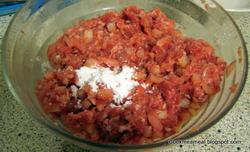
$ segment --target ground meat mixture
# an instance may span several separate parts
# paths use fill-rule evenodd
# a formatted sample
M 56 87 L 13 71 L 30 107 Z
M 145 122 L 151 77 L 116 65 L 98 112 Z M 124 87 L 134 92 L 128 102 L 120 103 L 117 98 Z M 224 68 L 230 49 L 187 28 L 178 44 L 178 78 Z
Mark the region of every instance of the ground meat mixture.
M 146 12 L 134 6 L 131 6 L 124 9 L 120 12 L 110 11 L 99 17 L 80 21 L 73 27 L 69 29 L 54 43 L 49 46 L 47 54 L 50 61 L 54 68 L 54 70 L 47 72 L 43 78 L 37 83 L 36 93 L 44 111 L 54 118 L 59 120 L 73 133 L 87 139 L 104 143 L 135 144 L 151 143 L 155 141 L 169 136 L 177 132 L 183 124 L 189 120 L 211 96 L 215 95 L 220 89 L 220 84 L 225 71 L 226 63 L 220 58 L 215 56 L 214 49 L 210 44 L 203 40 L 199 40 L 183 36 L 181 32 L 175 29 L 175 22 L 167 17 L 160 9 L 156 9 Z M 97 91 L 93 91 L 90 84 L 86 84 L 80 88 L 77 84 L 79 79 L 76 71 L 83 67 L 92 67 L 96 68 L 101 67 L 107 69 L 119 71 L 124 66 L 130 67 L 135 70 L 132 78 L 135 85 L 130 91 L 128 98 L 125 98 L 117 105 L 114 99 L 115 91 L 99 82 Z M 130 104 L 125 104 L 128 100 Z M 120 85 L 126 85 L 124 82 Z

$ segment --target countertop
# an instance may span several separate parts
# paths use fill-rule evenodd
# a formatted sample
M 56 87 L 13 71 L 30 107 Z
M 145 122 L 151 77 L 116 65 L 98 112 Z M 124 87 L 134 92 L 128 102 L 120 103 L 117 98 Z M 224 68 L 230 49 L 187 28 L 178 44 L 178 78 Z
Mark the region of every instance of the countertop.
M 85 152 L 86 150 L 81 149 L 65 141 L 49 131 L 44 127 L 36 122 L 16 101 L 8 89 L 1 74 L 0 79 L 0 152 L 75 152 L 80 151 Z M 173 145 L 165 149 L 166 152 L 170 151 L 205 151 L 203 152 L 212 151 L 250 151 L 250 75 L 248 77 L 245 88 L 239 99 L 235 105 L 223 119 L 222 119 L 215 125 L 201 134 L 196 136 L 188 140 L 196 141 L 201 140 L 226 141 L 226 140 L 234 142 L 234 144 L 179 144 Z M 250 13 L 231 13 L 231 14 L 239 26 L 242 32 L 248 47 L 248 55 L 250 52 Z M 0 43 L 1 45 L 2 38 L 9 23 L 9 22 L 13 16 L 13 15 L 0 17 Z

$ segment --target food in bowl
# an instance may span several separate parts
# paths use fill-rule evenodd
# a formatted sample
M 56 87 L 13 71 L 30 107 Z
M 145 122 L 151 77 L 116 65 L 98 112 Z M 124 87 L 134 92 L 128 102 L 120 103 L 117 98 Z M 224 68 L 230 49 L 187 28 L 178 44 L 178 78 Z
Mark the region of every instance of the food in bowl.
M 47 55 L 54 68 L 53 70 L 47 72 L 42 79 L 37 83 L 36 93 L 45 112 L 54 118 L 61 121 L 63 125 L 73 133 L 87 139 L 104 143 L 135 144 L 151 143 L 158 140 L 171 136 L 201 108 L 203 104 L 207 103 L 210 97 L 214 96 L 220 89 L 220 84 L 225 71 L 226 63 L 220 58 L 215 55 L 215 51 L 209 43 L 203 40 L 186 37 L 178 30 L 175 27 L 175 22 L 166 16 L 160 9 L 156 9 L 146 12 L 134 6 L 129 6 L 120 12 L 110 11 L 101 16 L 86 20 L 80 20 L 76 25 L 69 29 L 54 43 L 49 46 Z

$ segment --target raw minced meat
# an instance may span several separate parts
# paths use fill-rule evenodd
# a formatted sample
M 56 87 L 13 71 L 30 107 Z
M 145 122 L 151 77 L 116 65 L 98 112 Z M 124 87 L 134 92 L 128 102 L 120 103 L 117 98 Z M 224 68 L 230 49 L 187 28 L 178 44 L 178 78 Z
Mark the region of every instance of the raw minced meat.
M 120 12 L 110 11 L 99 17 L 80 21 L 73 27 L 69 29 L 54 43 L 49 46 L 48 51 L 48 57 L 55 69 L 46 73 L 43 79 L 38 82 L 36 90 L 37 95 L 45 112 L 52 116 L 55 119 L 59 119 L 73 133 L 94 141 L 98 141 L 104 143 L 137 144 L 150 143 L 160 139 L 165 138 L 177 132 L 180 127 L 192 117 L 209 98 L 217 93 L 220 89 L 220 85 L 226 64 L 223 60 L 215 56 L 213 47 L 205 41 L 183 36 L 181 32 L 175 29 L 175 22 L 167 17 L 160 9 L 156 9 L 146 12 L 134 6 L 130 6 Z M 80 88 L 76 86 L 78 79 L 76 71 L 82 67 L 91 67 L 96 66 L 108 68 L 112 70 L 121 68 L 122 66 L 137 67 L 133 79 L 142 85 L 135 86 L 131 91 L 130 96 L 130 103 L 128 106 L 111 106 L 114 101 L 114 92 L 100 83 L 97 92 L 93 91 L 90 85 L 86 85 Z

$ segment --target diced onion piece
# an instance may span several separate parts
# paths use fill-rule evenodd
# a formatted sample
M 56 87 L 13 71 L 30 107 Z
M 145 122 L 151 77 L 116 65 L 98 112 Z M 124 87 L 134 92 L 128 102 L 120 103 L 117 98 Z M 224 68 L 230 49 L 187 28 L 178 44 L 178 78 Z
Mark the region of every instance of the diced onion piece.
M 45 74 L 44 78 L 50 80 L 48 79 L 53 79 L 55 76 L 56 75 L 52 72 L 49 72 Z
M 151 139 L 143 137 L 141 137 L 139 141 L 139 144 L 144 144 L 151 143 L 153 141 Z
M 84 33 L 84 37 L 86 41 L 86 42 L 90 42 L 93 41 L 93 31 L 91 30 L 86 30 Z
M 105 57 L 98 57 L 99 62 L 105 64 L 110 67 L 118 67 L 120 65 L 119 61 L 118 61 L 115 59 L 113 59 Z
M 107 105 L 103 104 L 99 104 L 99 102 L 96 106 L 96 107 L 98 111 L 102 111 L 105 107 Z
M 91 123 L 93 123 L 95 118 L 94 117 L 94 112 L 92 111 L 86 110 L 88 111 L 81 112 L 80 114 L 82 117 L 82 121 L 85 123 L 94 125 Z
M 162 131 L 154 131 L 153 133 L 153 137 L 152 137 L 154 141 L 156 141 L 163 138 L 163 136 L 164 136 Z
M 160 66 L 155 64 L 155 65 L 152 66 L 150 70 L 151 73 L 156 75 L 160 74 Z
M 236 68 L 236 60 L 233 61 L 233 62 L 226 67 L 225 71 L 225 75 L 228 76 L 232 74 L 232 73 Z
M 214 95 L 212 94 L 216 93 L 216 90 L 214 86 L 213 85 L 206 82 L 204 82 L 203 84 L 202 82 L 202 87 L 205 93 L 209 95 Z
M 156 76 L 152 74 L 150 76 L 150 81 L 157 84 L 163 82 L 164 80 L 164 78 Z
M 195 109 L 199 109 L 200 108 L 200 104 L 195 102 L 192 102 L 190 105 L 191 108 Z
M 172 130 L 172 128 L 166 127 L 164 128 L 166 132 L 171 132 Z
M 158 42 L 157 40 L 156 46 L 161 47 L 159 48 L 164 48 L 166 46 L 170 45 L 171 41 L 171 37 L 169 36 L 165 36 L 167 37 L 161 38 Z
M 157 29 L 153 29 L 152 32 L 153 36 L 156 38 L 160 38 L 162 36 L 163 32 Z
M 186 98 L 182 98 L 180 101 L 180 105 L 178 105 L 182 108 L 187 108 L 190 104 L 190 100 L 189 100 Z
M 54 55 L 52 61 L 53 59 L 54 64 L 60 64 L 62 60 L 60 54 L 56 54 Z
M 194 73 L 192 76 L 192 82 L 195 86 L 195 84 L 199 84 L 201 81 L 201 75 Z
M 88 95 L 87 94 L 84 90 L 85 89 L 79 89 L 77 92 L 76 96 L 79 98 L 85 100 L 83 99 L 87 98 Z
M 180 117 L 182 122 L 182 124 L 184 124 L 189 121 L 191 116 L 190 112 L 183 112 L 185 113 L 181 113 Z
M 178 60 L 178 64 L 182 67 L 186 67 L 189 62 L 188 56 L 185 54 L 180 58 Z
M 90 58 L 85 62 L 85 64 L 84 65 L 88 67 L 94 67 L 98 65 L 99 63 L 96 59 Z
M 108 31 L 110 32 L 114 32 L 116 29 L 116 25 L 113 21 L 112 23 L 108 23 L 107 26 Z
M 119 125 L 119 132 L 123 133 L 122 132 L 132 129 L 130 127 L 130 126 L 125 125 L 121 125 L 120 127 Z
M 167 112 L 165 111 L 157 110 L 156 112 L 158 116 L 158 118 L 162 119 L 166 119 L 167 117 Z
M 161 122 L 154 114 L 150 113 L 148 115 L 148 119 L 151 125 L 153 126 L 154 130 L 159 131 L 161 131 L 163 128 L 163 124 L 162 126 Z
M 138 81 L 142 81 L 146 79 L 147 75 L 145 71 L 146 70 L 141 70 L 137 72 L 135 76 L 135 79 Z
M 191 108 L 190 107 L 189 111 L 191 114 L 193 116 L 197 114 L 197 111 Z
M 74 85 L 70 86 L 72 94 L 72 96 L 76 97 L 77 95 L 78 88 Z
M 151 137 L 152 135 L 152 127 L 151 126 L 147 126 L 144 128 L 143 135 L 145 137 Z
M 84 100 L 82 103 L 82 105 L 84 109 L 88 109 L 91 105 L 90 101 L 88 100 Z
M 136 53 L 136 56 L 142 59 L 143 57 L 144 59 L 145 54 L 143 49 L 139 49 Z
M 106 101 L 114 99 L 113 98 L 113 94 L 112 90 L 108 89 L 100 89 L 97 94 L 97 97 L 98 99 Z

